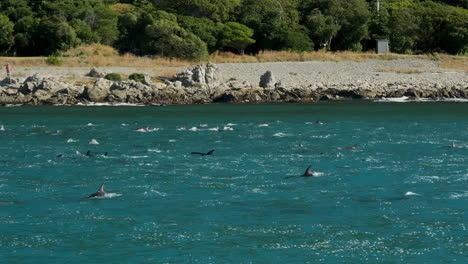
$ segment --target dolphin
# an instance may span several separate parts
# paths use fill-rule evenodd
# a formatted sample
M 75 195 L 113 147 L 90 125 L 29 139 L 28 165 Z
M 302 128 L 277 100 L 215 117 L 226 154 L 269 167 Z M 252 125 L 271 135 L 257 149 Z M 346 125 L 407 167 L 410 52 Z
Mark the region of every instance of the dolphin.
M 314 176 L 314 175 L 311 169 L 312 165 L 309 165 L 303 175 L 297 176 L 289 176 L 285 177 L 285 179 L 292 178 L 308 177 L 310 177 Z
M 462 148 L 462 146 L 460 145 L 456 145 L 453 141 L 451 145 L 449 145 L 449 148 Z
M 87 198 L 98 197 L 104 196 L 107 193 L 104 190 L 104 186 L 106 185 L 102 184 L 101 185 L 98 191 L 94 193 L 87 197 Z
M 309 165 L 306 170 L 304 174 L 303 173 L 302 177 L 307 177 L 314 176 L 312 171 L 311 169 L 311 165 Z
M 195 152 L 191 152 L 191 154 L 197 154 L 203 156 L 208 155 L 212 155 L 215 150 L 214 149 L 207 152 L 208 153 Z
M 95 157 L 96 155 L 94 151 L 94 153 L 89 150 L 88 150 L 85 155 L 89 157 Z M 104 156 L 108 156 L 108 152 L 104 152 L 102 155 Z
M 352 150 L 353 150 L 357 149 L 357 145 L 353 145 L 351 146 L 346 147 L 343 149 Z

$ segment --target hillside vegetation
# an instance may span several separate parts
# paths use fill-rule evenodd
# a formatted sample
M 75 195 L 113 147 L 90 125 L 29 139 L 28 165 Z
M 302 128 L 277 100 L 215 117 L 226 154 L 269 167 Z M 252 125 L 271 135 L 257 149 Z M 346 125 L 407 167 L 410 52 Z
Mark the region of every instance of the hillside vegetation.
M 382 0 L 378 13 L 375 1 L 355 0 L 140 0 L 56 0 L 52 1 L 22 0 L 1 0 L 0 5 L 0 56 L 63 56 L 80 57 L 85 55 L 72 52 L 83 50 L 74 48 L 95 43 L 113 47 L 121 54 L 129 53 L 147 58 L 159 57 L 174 58 L 182 64 L 186 61 L 206 60 L 210 55 L 215 57 L 230 52 L 241 56 L 245 54 L 263 54 L 267 51 L 313 52 L 321 50 L 342 51 L 366 51 L 374 48 L 375 39 L 388 38 L 392 52 L 406 54 L 433 53 L 437 52 L 462 55 L 468 55 L 468 0 L 425 1 L 411 0 Z M 108 58 L 117 55 L 108 53 Z M 93 54 L 85 54 L 88 59 Z

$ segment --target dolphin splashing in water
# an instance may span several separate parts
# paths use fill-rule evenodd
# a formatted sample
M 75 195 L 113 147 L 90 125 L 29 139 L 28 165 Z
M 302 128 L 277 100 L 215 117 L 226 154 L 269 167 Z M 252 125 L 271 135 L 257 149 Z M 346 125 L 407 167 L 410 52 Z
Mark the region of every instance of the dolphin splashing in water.
M 101 185 L 98 191 L 94 193 L 87 197 L 88 198 L 97 197 L 101 197 L 105 195 L 107 193 L 104 190 L 104 186 L 106 185 L 102 184 Z
M 321 175 L 321 173 L 318 173 L 314 175 L 314 174 L 311 168 L 312 166 L 313 165 L 309 165 L 303 175 L 297 176 L 293 175 L 295 176 L 289 176 L 285 177 L 285 179 L 292 178 L 309 177 L 318 176 L 316 175 Z
M 306 170 L 304 174 L 303 173 L 302 177 L 307 177 L 314 176 L 314 175 L 311 169 L 311 167 L 313 166 L 309 165 Z

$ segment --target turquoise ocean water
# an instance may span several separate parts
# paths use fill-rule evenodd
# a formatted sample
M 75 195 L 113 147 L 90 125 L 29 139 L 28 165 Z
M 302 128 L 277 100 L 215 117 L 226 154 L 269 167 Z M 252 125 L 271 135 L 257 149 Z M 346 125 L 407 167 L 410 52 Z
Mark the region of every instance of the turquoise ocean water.
M 154 107 L 22 107 L 0 108 L 0 167 L 0 263 L 257 263 L 468 263 L 467 211 L 468 205 L 468 103 L 406 103 L 335 102 L 312 104 L 251 105 L 209 105 Z M 108 195 L 102 198 L 83 199 L 99 188 L 105 182 Z M 302 175 L 309 164 L 317 177 L 285 177 Z M 212 156 L 190 155 L 192 151 L 206 152 L 215 149 Z M 140 127 L 148 127 L 150 132 L 135 132 Z M 94 138 L 100 145 L 88 144 Z M 452 143 L 461 147 L 449 148 Z M 92 156 L 84 155 L 90 149 Z M 314 123 L 319 119 L 324 125 Z

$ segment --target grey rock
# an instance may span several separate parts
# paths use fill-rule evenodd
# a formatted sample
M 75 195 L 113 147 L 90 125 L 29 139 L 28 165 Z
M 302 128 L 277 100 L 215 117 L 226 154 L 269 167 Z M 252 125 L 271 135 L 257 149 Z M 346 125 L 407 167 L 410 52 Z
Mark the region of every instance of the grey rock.
M 179 73 L 174 76 L 173 81 L 180 81 L 183 86 L 187 87 L 203 85 L 208 84 L 212 84 L 216 85 L 219 79 L 218 72 L 218 68 L 215 64 L 209 63 L 205 65 L 197 65 L 193 67 L 190 67 Z
M 275 79 L 271 71 L 268 71 L 264 73 L 260 78 L 259 86 L 263 88 L 274 87 L 275 85 Z
M 19 92 L 25 95 L 32 93 L 35 89 L 36 85 L 32 82 L 27 82 L 25 81 L 19 89 Z
M 96 68 L 93 68 L 86 76 L 98 78 L 103 78 L 109 73 L 100 70 Z
M 218 71 L 219 71 L 218 67 L 215 64 L 209 63 L 206 65 L 205 82 L 208 84 L 217 84 L 219 80 L 219 76 Z
M 110 92 L 110 88 L 113 84 L 113 82 L 105 79 L 99 78 L 98 78 L 94 84 L 93 86 L 87 86 L 83 94 L 83 96 L 93 102 L 101 102 L 108 96 Z
M 4 93 L 9 96 L 16 96 L 18 93 L 18 89 L 14 88 L 12 88 L 8 87 L 8 88 L 2 90 L 3 92 Z
M 143 78 L 143 84 L 150 86 L 152 85 L 151 77 L 147 75 L 144 75 Z
M 174 84 L 175 87 L 178 88 L 182 88 L 182 82 L 180 81 L 175 81 Z
M 157 89 L 163 89 L 167 87 L 168 85 L 164 83 L 156 82 L 158 83 L 154 83 L 153 86 Z

